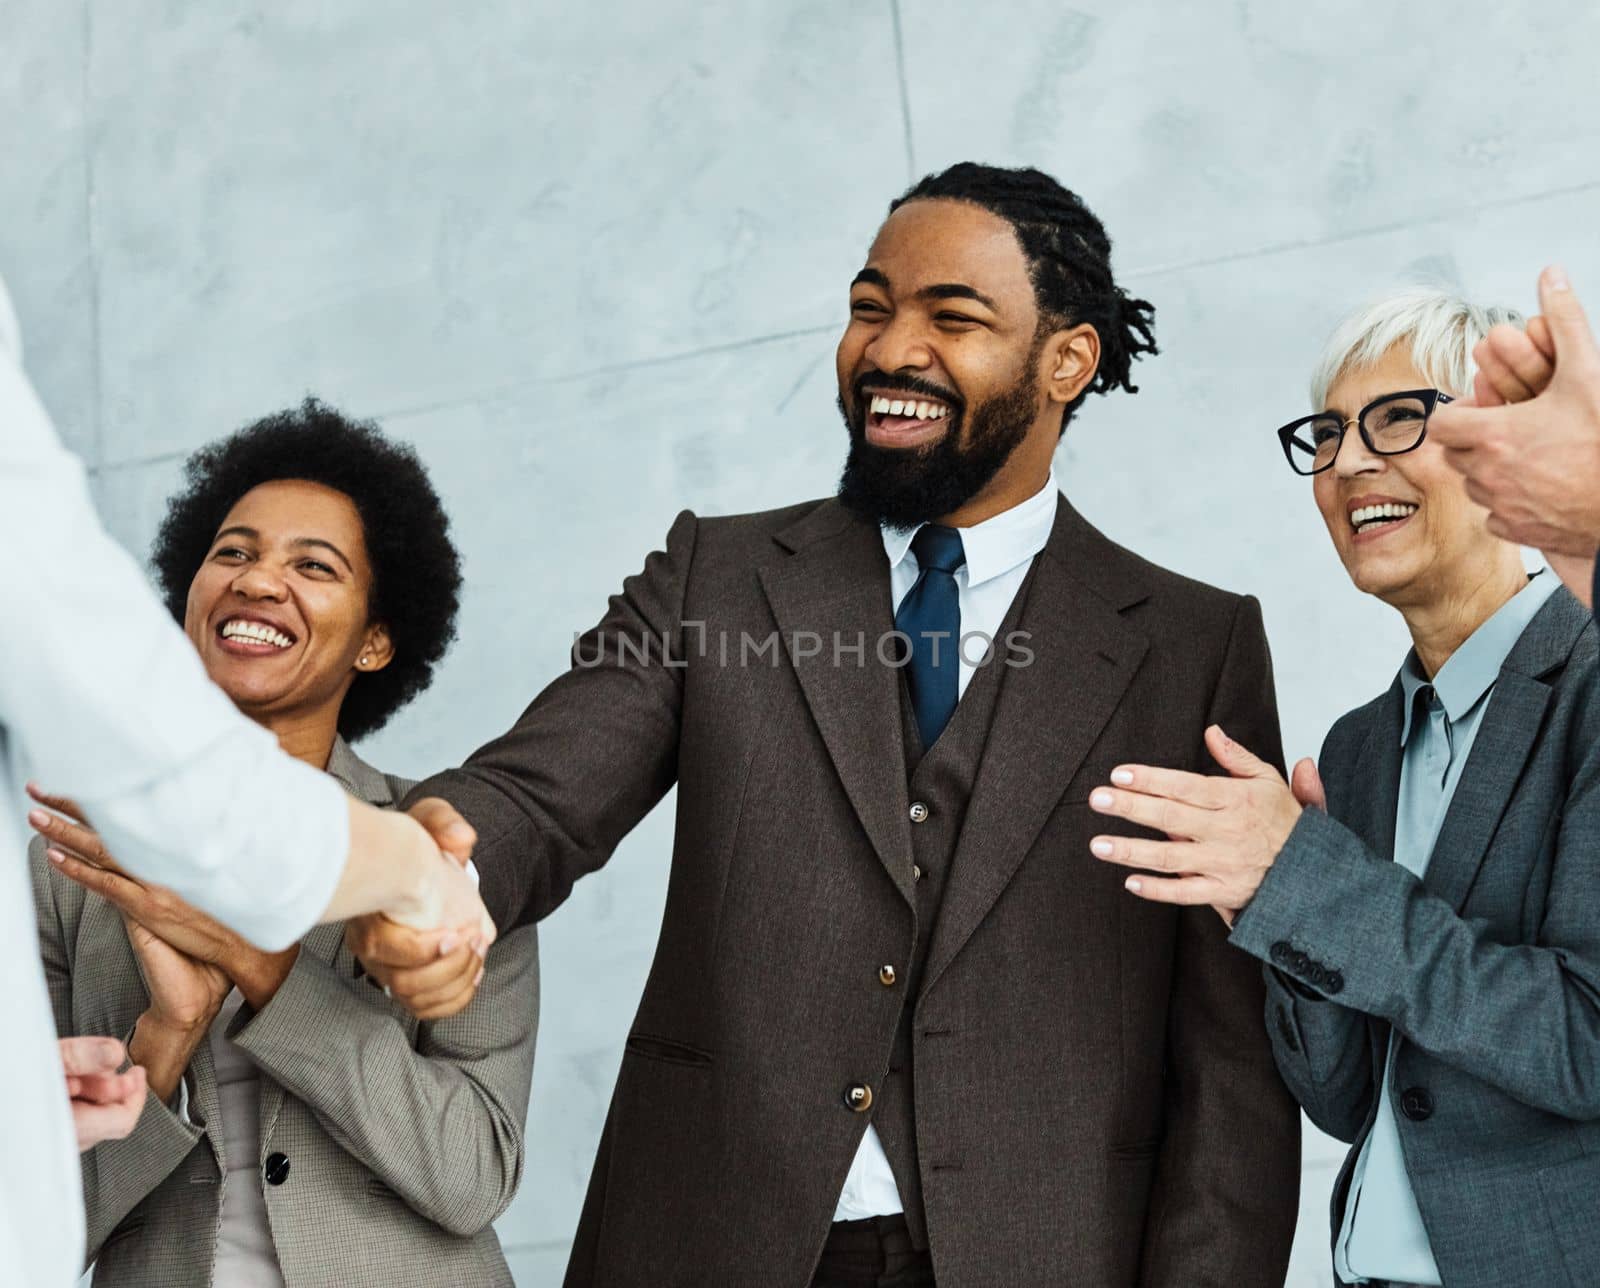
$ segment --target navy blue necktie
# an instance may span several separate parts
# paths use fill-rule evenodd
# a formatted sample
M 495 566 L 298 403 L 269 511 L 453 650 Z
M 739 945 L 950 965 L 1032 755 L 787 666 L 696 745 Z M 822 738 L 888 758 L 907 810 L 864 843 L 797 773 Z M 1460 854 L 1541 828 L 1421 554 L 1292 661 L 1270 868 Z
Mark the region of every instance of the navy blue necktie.
M 896 629 L 911 638 L 911 653 L 908 676 L 912 706 L 924 750 L 932 747 L 955 710 L 958 698 L 960 614 L 956 572 L 966 561 L 959 530 L 930 524 L 919 528 L 910 545 L 921 569 L 917 580 L 901 602 L 895 618 Z

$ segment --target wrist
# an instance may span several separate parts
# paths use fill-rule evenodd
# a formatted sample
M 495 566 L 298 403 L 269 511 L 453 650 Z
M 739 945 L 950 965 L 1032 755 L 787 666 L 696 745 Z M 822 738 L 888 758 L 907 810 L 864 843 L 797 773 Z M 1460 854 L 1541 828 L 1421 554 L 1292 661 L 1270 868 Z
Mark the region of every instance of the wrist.
M 298 958 L 300 945 L 296 944 L 281 953 L 267 953 L 241 945 L 241 949 L 228 963 L 227 972 L 245 1001 L 252 1009 L 258 1012 L 268 1004 L 287 978 Z
M 138 1019 L 128 1044 L 128 1052 L 131 1063 L 145 1068 L 149 1090 L 162 1102 L 170 1104 L 184 1073 L 205 1035 L 208 1026 L 174 1025 L 152 1010 L 147 1010 Z
M 152 1051 L 183 1050 L 191 1052 L 203 1038 L 215 1016 L 215 1011 L 207 1017 L 192 1020 L 178 1019 L 167 1015 L 152 1006 L 140 1015 L 137 1021 L 133 1040 L 129 1049 L 132 1057 L 134 1044 L 138 1043 Z M 143 1063 L 135 1058 L 134 1063 Z
M 404 815 L 395 815 L 396 820 L 405 820 L 408 843 L 405 847 L 406 863 L 400 868 L 395 896 L 382 911 L 394 921 L 420 928 L 431 928 L 437 924 L 440 899 L 440 864 L 444 861 L 436 846 L 419 824 Z

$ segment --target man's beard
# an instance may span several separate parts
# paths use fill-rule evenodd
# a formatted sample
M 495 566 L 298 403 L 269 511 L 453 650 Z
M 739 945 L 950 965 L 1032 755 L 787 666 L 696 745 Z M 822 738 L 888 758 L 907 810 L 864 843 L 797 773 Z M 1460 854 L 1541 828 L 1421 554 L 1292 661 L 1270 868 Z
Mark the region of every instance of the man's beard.
M 948 430 L 937 441 L 916 448 L 881 448 L 865 440 L 865 422 L 870 400 L 863 396 L 859 381 L 854 396 L 859 415 L 852 420 L 841 393 L 838 404 L 850 435 L 850 449 L 838 489 L 839 500 L 850 510 L 876 524 L 906 529 L 950 515 L 972 500 L 992 479 L 1026 437 L 1036 415 L 1036 395 L 1033 382 L 1034 362 L 1028 361 L 1015 385 L 978 406 L 972 413 L 970 434 L 964 434 L 967 411 L 953 400 Z M 876 375 L 867 377 L 876 391 L 932 394 L 932 388 L 904 378 Z

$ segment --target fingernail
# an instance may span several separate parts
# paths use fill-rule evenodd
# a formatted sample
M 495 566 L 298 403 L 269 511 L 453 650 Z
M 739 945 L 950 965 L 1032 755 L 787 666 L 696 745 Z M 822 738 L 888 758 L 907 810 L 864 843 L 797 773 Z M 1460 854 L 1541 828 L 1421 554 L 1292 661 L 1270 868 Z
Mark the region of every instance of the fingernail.
M 67 855 L 61 850 L 54 847 L 49 847 L 46 852 L 49 859 L 53 862 L 59 865 L 65 862 Z
M 1090 798 L 1091 805 L 1095 808 L 1105 810 L 1112 808 L 1114 804 L 1114 797 L 1109 791 L 1097 791 Z
M 1110 776 L 1113 783 L 1120 786 L 1128 786 L 1133 783 L 1134 775 L 1130 770 L 1124 769 L 1117 769 L 1112 772 Z
M 1549 265 L 1545 271 L 1545 278 L 1547 286 L 1553 291 L 1565 291 L 1570 289 L 1570 283 L 1564 267 L 1560 265 Z
M 1125 883 L 1125 887 L 1129 892 L 1137 894 L 1141 892 L 1142 888 L 1142 883 L 1140 879 L 1136 877 L 1131 877 Z
M 48 825 L 51 818 L 49 814 L 41 810 L 31 810 L 28 815 L 28 822 L 37 829 Z
M 484 967 L 480 967 L 475 977 L 473 985 L 475 989 L 480 984 L 484 977 L 486 968 Z
M 446 829 L 447 835 L 457 840 L 466 840 L 471 838 L 472 832 L 470 826 L 462 822 L 454 822 Z
M 439 946 L 439 952 L 441 956 L 446 956 L 454 950 L 458 942 L 454 934 L 448 934 L 441 939 Z
M 1099 838 L 1091 842 L 1091 851 L 1100 858 L 1110 858 L 1114 850 L 1113 844 L 1109 839 Z

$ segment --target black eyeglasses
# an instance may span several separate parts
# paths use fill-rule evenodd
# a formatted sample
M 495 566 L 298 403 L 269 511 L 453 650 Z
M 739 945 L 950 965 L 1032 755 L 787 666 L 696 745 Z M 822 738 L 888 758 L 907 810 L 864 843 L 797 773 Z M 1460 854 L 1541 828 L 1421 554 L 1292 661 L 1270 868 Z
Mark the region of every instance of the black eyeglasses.
M 1277 433 L 1288 463 L 1297 474 L 1314 475 L 1333 466 L 1349 425 L 1355 424 L 1368 450 L 1379 455 L 1399 455 L 1416 449 L 1424 441 L 1428 419 L 1435 407 L 1453 401 L 1451 397 L 1434 388 L 1391 393 L 1368 403 L 1354 419 L 1343 420 L 1335 413 L 1327 412 L 1305 417 L 1279 428 Z

